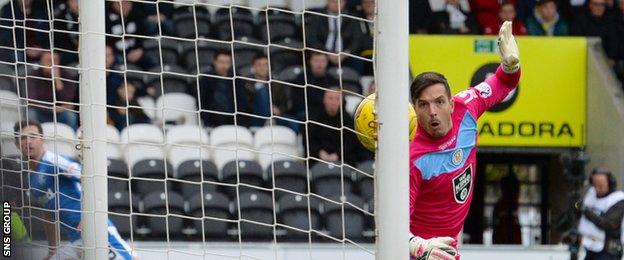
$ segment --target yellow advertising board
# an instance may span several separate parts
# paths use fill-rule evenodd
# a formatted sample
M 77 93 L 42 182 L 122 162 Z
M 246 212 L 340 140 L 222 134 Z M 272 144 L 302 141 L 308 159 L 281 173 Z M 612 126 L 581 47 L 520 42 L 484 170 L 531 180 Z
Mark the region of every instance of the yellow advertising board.
M 480 146 L 512 147 L 582 147 L 585 143 L 586 101 L 586 40 L 582 38 L 517 37 L 521 59 L 522 75 L 518 89 L 502 103 L 486 112 L 478 121 Z M 483 36 L 442 36 L 412 35 L 410 39 L 410 68 L 413 76 L 426 71 L 436 71 L 446 76 L 452 88 L 452 93 L 457 93 L 479 83 L 494 72 L 499 63 L 499 57 L 496 51 L 496 38 Z

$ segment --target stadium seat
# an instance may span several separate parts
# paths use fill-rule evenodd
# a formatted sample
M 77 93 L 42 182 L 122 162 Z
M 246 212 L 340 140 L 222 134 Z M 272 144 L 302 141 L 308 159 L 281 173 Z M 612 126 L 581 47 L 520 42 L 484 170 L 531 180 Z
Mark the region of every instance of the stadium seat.
M 261 152 L 258 156 L 258 160 L 263 168 L 264 170 L 270 165 L 272 161 L 279 160 L 284 160 L 296 158 L 299 155 L 297 149 L 297 137 L 294 131 L 287 127 L 281 126 L 265 126 L 267 127 L 262 127 L 257 130 L 254 136 L 254 147 Z
M 164 153 L 163 149 L 164 145 L 164 138 L 163 131 L 156 126 L 149 124 L 132 124 L 122 130 L 120 137 L 120 141 L 126 144 L 124 156 L 128 165 L 132 166 L 138 161 L 146 159 L 151 159 L 164 160 Z
M 144 70 L 138 66 L 133 64 L 128 64 L 126 65 L 122 65 L 119 69 L 124 75 L 124 80 L 133 84 L 138 88 L 144 87 L 145 83 L 146 73 L 144 73 Z
M 121 159 L 122 158 L 122 154 L 123 146 L 120 141 L 120 134 L 119 130 L 115 127 L 107 124 L 106 129 L 107 152 L 107 158 L 117 159 Z
M 18 93 L 17 88 L 16 80 L 15 80 L 17 76 L 13 67 L 5 64 L 0 64 L 0 90 L 10 91 L 16 93 Z
M 240 209 L 241 222 L 240 227 L 240 235 L 243 240 L 265 239 L 269 239 L 273 237 L 273 227 L 247 222 L 252 221 L 262 223 L 268 225 L 274 225 L 274 205 L 272 197 L 268 193 L 260 192 L 259 190 L 251 191 L 251 189 L 245 189 L 245 192 L 240 193 L 238 200 L 239 206 L 234 208 Z
M 225 239 L 228 230 L 232 222 L 225 221 L 231 219 L 230 208 L 230 199 L 225 195 L 215 191 L 208 191 L 204 190 L 203 196 L 201 193 L 196 193 L 188 197 L 187 198 L 189 207 L 188 215 L 198 218 L 204 218 L 202 227 L 202 221 L 196 220 L 192 220 L 191 227 L 195 229 L 195 233 L 199 235 L 204 234 L 205 238 L 218 239 Z M 203 212 L 202 209 L 202 200 L 203 202 Z
M 232 31 L 234 34 L 234 40 L 244 36 L 249 37 L 254 37 L 254 17 L 249 9 L 237 7 L 232 7 L 230 8 L 222 8 L 216 11 L 215 18 L 215 27 L 217 39 L 227 41 L 232 40 Z M 231 24 L 233 22 L 233 27 Z
M 213 129 L 210 133 L 210 143 L 213 148 L 211 152 L 215 163 L 220 170 L 226 163 L 237 159 L 242 160 L 255 160 L 256 156 L 253 152 L 244 149 L 253 149 L 253 136 L 249 129 L 241 126 L 229 125 L 223 125 Z
M 233 44 L 234 52 L 233 50 L 234 59 L 234 63 L 236 66 L 238 76 L 239 75 L 245 75 L 241 73 L 240 74 L 239 69 L 241 68 L 252 65 L 253 58 L 260 54 L 266 54 L 266 47 L 257 47 L 263 43 L 255 39 L 250 37 L 245 36 L 238 39 Z M 244 76 L 249 76 L 248 74 Z
M 374 195 L 374 178 L 359 172 L 355 171 L 354 172 L 356 176 L 356 185 L 359 191 L 359 193 L 363 199 L 368 200 L 372 199 Z M 374 171 L 373 169 L 374 165 L 374 161 L 366 161 L 358 165 L 357 169 L 369 175 L 374 176 Z
M 222 175 L 222 181 L 225 183 L 234 184 L 243 183 L 260 187 L 264 186 L 264 183 L 266 178 L 263 173 L 261 166 L 257 162 L 248 160 L 239 160 L 237 161 L 231 161 L 225 164 L 221 171 Z
M 6 90 L 0 90 L 0 118 L 3 122 L 7 122 L 11 124 L 21 120 L 20 114 L 21 108 L 21 103 L 16 93 Z
M 209 159 L 209 154 L 206 147 L 209 143 L 209 136 L 206 130 L 198 125 L 178 125 L 169 127 L 166 131 L 166 138 L 168 146 L 168 159 L 177 170 L 181 163 L 189 160 L 196 159 L 206 160 Z
M 129 191 L 129 180 L 128 182 L 129 174 L 129 169 L 127 165 L 124 161 L 120 160 L 114 159 L 109 158 L 107 164 L 108 162 L 107 169 L 109 178 L 108 179 L 108 187 L 109 191 Z M 111 176 L 117 178 L 110 178 Z M 123 179 L 117 179 L 121 177 Z
M 285 240 L 292 241 L 308 241 L 308 233 L 292 229 L 294 228 L 299 229 L 304 231 L 308 231 L 312 229 L 316 230 L 320 230 L 321 227 L 320 202 L 317 198 L 304 196 L 293 194 L 288 194 L 280 197 L 278 204 L 277 223 L 291 227 L 286 229 L 286 235 Z
M 151 120 L 155 119 L 156 110 L 155 106 L 155 102 L 153 98 L 149 96 L 145 96 L 143 97 L 139 97 L 137 98 L 137 102 L 144 112 Z
M 291 10 L 298 12 L 305 10 L 307 10 L 326 7 L 326 4 L 327 0 L 304 0 L 306 1 L 298 0 L 289 0 L 290 4 L 289 5 Z
M 168 65 L 174 65 L 178 63 L 179 52 L 178 47 L 178 41 L 172 39 L 166 38 L 161 38 L 160 40 L 156 39 L 147 39 L 143 41 L 143 47 L 145 55 L 149 55 L 153 57 L 158 57 L 160 64 L 160 59 L 162 59 L 162 63 Z
M 304 72 L 304 68 L 302 66 L 298 65 L 293 65 L 286 67 L 279 71 L 277 75 L 276 79 L 294 84 L 298 84 L 300 83 L 296 81 L 303 72 Z M 275 71 L 278 71 L 273 68 Z
M 195 13 L 190 12 L 180 12 L 175 14 L 173 18 L 174 22 L 175 22 L 177 35 L 180 37 L 190 39 L 201 38 L 205 38 L 209 37 L 211 33 L 210 14 L 207 12 L 200 12 L 196 11 Z M 197 11 L 203 8 L 196 8 Z
M 333 238 L 342 239 L 344 238 L 358 241 L 363 239 L 363 232 L 365 228 L 366 220 L 365 213 L 363 212 L 364 206 L 363 200 L 358 196 L 345 192 L 344 196 L 337 194 L 329 196 L 329 199 L 335 202 L 323 201 L 323 215 L 325 227 L 329 233 Z M 345 223 L 344 228 L 344 233 L 343 230 L 343 223 Z M 351 206 L 345 202 L 352 204 Z M 343 213 L 343 207 L 344 209 L 344 216 Z
M 44 142 L 44 148 L 49 151 L 71 158 L 77 158 L 78 153 L 75 146 L 79 143 L 78 142 L 73 128 L 65 124 L 61 123 L 46 122 L 41 124 L 43 130 Z
M 197 63 L 199 60 L 199 68 L 203 68 L 211 66 L 213 61 L 214 55 L 217 51 L 230 49 L 228 44 L 207 40 L 197 40 L 196 42 L 186 43 L 182 44 L 182 56 L 185 66 L 189 71 L 193 71 L 197 72 Z
M 184 215 L 185 202 L 182 196 L 175 192 L 171 191 L 164 192 L 156 191 L 148 194 L 143 198 L 143 213 L 147 214 L 151 214 L 151 216 L 145 216 L 145 224 L 150 231 L 149 236 L 153 238 L 163 238 L 169 235 L 169 237 L 178 237 L 182 235 L 182 230 L 184 219 L 178 216 L 171 216 L 171 214 Z
M 136 162 L 132 167 L 131 176 L 131 181 L 132 189 L 142 194 L 146 194 L 150 192 L 161 191 L 161 192 L 165 190 L 165 177 L 173 177 L 173 168 L 170 163 L 165 163 L 165 161 L 156 159 L 147 159 Z M 136 179 L 137 177 L 143 179 Z
M 115 225 L 121 235 L 125 237 L 129 236 L 133 227 L 138 227 L 138 219 L 137 215 L 129 215 L 132 213 L 139 213 L 139 197 L 133 194 L 132 195 L 127 191 L 108 191 L 108 202 L 109 218 Z
M 217 189 L 216 184 L 206 183 L 206 181 L 217 182 L 219 181 L 218 171 L 215 164 L 206 160 L 188 160 L 180 164 L 177 169 L 176 179 L 195 182 L 194 183 L 182 182 L 178 182 L 179 189 L 183 196 L 187 197 L 191 194 L 200 192 L 200 185 L 202 185 L 204 191 L 211 190 L 213 191 Z M 204 182 L 202 184 L 202 176 Z
M 353 69 L 349 67 L 342 66 L 341 68 L 335 67 L 330 67 L 328 70 L 328 74 L 332 77 L 336 79 L 341 79 L 342 83 L 342 88 L 349 90 L 353 92 L 361 94 L 362 92 L 362 87 L 360 84 L 360 76 L 358 72 Z
M 304 55 L 303 51 L 299 51 L 303 48 L 303 44 L 301 42 L 291 38 L 286 38 L 283 40 L 275 43 L 275 45 L 272 45 L 269 50 L 271 58 L 271 69 L 275 71 L 280 71 L 285 68 L 294 65 L 303 66 Z
M 156 120 L 163 121 L 167 124 L 174 124 L 197 125 L 199 124 L 199 117 L 197 105 L 197 98 L 184 93 L 165 93 L 156 100 L 156 110 L 155 116 Z
M 271 0 L 257 1 L 252 0 L 248 1 L 248 6 L 255 9 L 266 9 L 267 7 L 272 8 L 282 8 L 286 9 L 288 5 L 288 4 L 286 0 Z
M 274 9 L 270 9 L 259 13 L 259 23 L 257 27 L 258 37 L 265 42 L 271 41 L 272 42 L 277 42 L 287 38 L 296 39 L 300 39 L 299 33 L 302 29 L 297 25 L 299 18 L 301 17 L 289 12 L 285 12 Z M 267 24 L 267 18 L 268 20 L 268 27 Z
M 352 174 L 348 167 L 343 167 L 344 171 L 342 171 L 340 167 L 330 164 L 322 162 L 318 162 L 311 168 L 310 173 L 312 180 L 312 186 L 315 193 L 325 197 L 334 194 L 342 194 L 344 189 L 344 193 L 349 193 L 352 191 L 353 183 L 351 174 Z M 342 181 L 340 180 L 342 175 Z
M 190 75 L 187 77 L 182 74 L 188 74 L 186 70 L 176 65 L 165 65 L 161 67 L 157 65 L 148 71 L 155 73 L 157 73 L 160 75 L 151 74 L 146 77 L 146 86 L 149 87 L 151 86 L 156 88 L 158 95 L 162 95 L 164 93 L 188 93 L 188 83 L 191 79 Z
M 0 161 L 0 171 L 2 178 L 2 191 L 0 194 L 2 201 L 13 201 L 12 207 L 21 207 L 24 205 L 22 200 L 22 196 L 23 190 L 27 189 L 28 176 L 26 172 L 22 173 L 21 159 L 17 158 L 11 158 L 3 157 Z
M 275 182 L 273 187 L 292 191 L 300 193 L 308 193 L 308 181 L 306 168 L 305 164 L 301 161 L 291 160 L 280 160 L 274 162 L 268 167 L 266 171 L 266 175 L 270 181 L 272 178 Z
M 15 137 L 19 135 L 13 132 L 14 122 L 1 122 L 0 125 L 1 129 L 0 136 L 0 143 L 2 147 L 0 156 L 5 157 L 14 156 L 18 156 L 21 154 L 19 149 L 15 143 Z

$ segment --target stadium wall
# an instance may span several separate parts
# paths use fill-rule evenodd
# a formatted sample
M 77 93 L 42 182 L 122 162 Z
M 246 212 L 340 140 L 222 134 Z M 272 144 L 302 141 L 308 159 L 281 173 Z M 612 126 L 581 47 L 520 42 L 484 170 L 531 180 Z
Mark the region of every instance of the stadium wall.
M 611 169 L 617 177 L 621 188 L 624 181 L 624 95 L 621 87 L 621 83 L 617 80 L 610 69 L 607 65 L 607 60 L 601 47 L 599 39 L 588 39 L 587 94 L 587 129 L 586 150 L 591 158 L 586 171 L 589 171 L 595 167 L 602 166 Z

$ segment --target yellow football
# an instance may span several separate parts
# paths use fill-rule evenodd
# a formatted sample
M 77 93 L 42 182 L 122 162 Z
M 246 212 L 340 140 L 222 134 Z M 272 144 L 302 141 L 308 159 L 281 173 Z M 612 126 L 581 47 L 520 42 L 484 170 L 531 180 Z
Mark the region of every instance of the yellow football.
M 371 94 L 360 102 L 354 114 L 354 124 L 357 137 L 364 147 L 371 151 L 375 151 L 376 147 L 377 131 L 377 125 L 375 109 L 375 100 L 376 96 L 375 94 Z M 408 104 L 409 130 L 410 141 L 414 138 L 416 131 L 416 127 L 417 123 L 415 110 L 411 104 Z

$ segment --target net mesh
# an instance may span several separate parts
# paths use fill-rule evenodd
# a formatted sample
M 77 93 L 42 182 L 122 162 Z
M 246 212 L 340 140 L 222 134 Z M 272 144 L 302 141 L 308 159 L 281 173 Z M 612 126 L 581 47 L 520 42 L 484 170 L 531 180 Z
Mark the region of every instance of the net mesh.
M 106 0 L 106 47 L 107 129 L 105 138 L 107 145 L 109 218 L 133 252 L 145 259 L 173 258 L 179 256 L 214 259 L 374 259 L 373 156 L 356 141 L 352 115 L 359 101 L 374 90 L 372 67 L 374 1 L 364 0 L 359 3 L 344 0 L 222 1 Z M 78 58 L 79 18 L 77 0 L 13 0 L 4 4 L 0 12 L 0 86 L 2 133 L 2 194 L 24 221 L 29 237 L 24 244 L 37 249 L 23 252 L 32 256 L 45 256 L 48 252 L 48 239 L 44 231 L 46 223 L 53 225 L 62 247 L 82 248 L 71 235 L 80 234 L 78 225 L 65 212 L 81 212 L 67 205 L 80 201 L 67 186 L 79 171 L 66 166 L 81 160 L 80 103 Z M 26 123 L 13 130 L 14 123 L 33 119 L 42 123 L 43 136 L 25 131 Z M 36 140 L 42 140 L 44 149 L 61 157 L 38 158 Z M 37 180 L 49 180 L 44 186 Z

